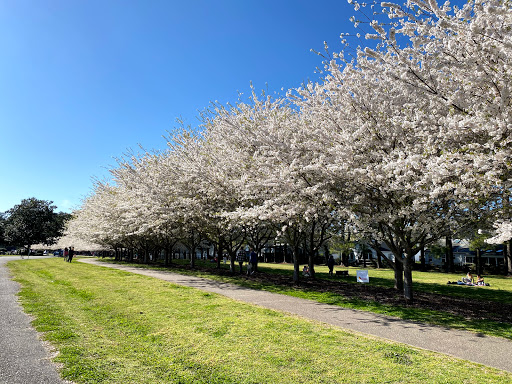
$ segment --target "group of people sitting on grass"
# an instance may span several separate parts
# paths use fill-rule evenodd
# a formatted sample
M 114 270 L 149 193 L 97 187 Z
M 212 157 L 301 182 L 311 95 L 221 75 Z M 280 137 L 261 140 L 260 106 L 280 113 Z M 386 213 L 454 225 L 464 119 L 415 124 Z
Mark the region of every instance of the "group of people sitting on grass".
M 479 274 L 477 276 L 476 282 L 471 272 L 472 271 L 468 271 L 467 275 L 460 280 L 459 280 L 455 282 L 448 281 L 448 284 L 466 285 L 471 286 L 490 286 L 490 284 L 486 283 L 485 282 L 483 277 Z

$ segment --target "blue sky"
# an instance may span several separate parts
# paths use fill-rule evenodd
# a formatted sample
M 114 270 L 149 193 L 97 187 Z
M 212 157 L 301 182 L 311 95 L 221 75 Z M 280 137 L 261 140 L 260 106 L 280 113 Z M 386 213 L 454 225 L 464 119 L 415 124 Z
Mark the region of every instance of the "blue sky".
M 3 0 L 0 4 L 0 206 L 0 213 L 29 197 L 53 201 L 60 211 L 68 211 L 79 206 L 82 198 L 91 192 L 93 177 L 103 179 L 116 160 L 130 149 L 137 150 L 139 144 L 148 150 L 165 148 L 164 134 L 178 125 L 175 120 L 181 116 L 191 126 L 198 126 L 197 113 L 207 107 L 210 101 L 236 102 L 239 92 L 250 94 L 250 81 L 258 91 L 267 88 L 272 91 L 297 87 L 305 80 L 319 78 L 314 69 L 323 61 L 309 49 L 322 50 L 324 39 L 336 51 L 341 50 L 340 32 L 355 32 L 349 19 L 355 12 L 345 0 L 254 0 L 181 1 L 133 0 Z

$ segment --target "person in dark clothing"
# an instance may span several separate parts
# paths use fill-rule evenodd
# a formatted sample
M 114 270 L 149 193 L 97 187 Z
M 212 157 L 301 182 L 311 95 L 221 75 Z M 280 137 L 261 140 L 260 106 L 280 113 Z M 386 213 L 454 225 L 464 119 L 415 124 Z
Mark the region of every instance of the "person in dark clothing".
M 257 272 L 258 255 L 252 248 L 250 251 L 250 255 L 251 271 L 252 273 Z
M 328 264 L 329 271 L 329 275 L 332 276 L 333 276 L 334 260 L 333 256 L 331 255 L 330 254 L 328 261 L 327 266 Z
M 70 247 L 68 254 L 68 261 L 71 262 L 75 252 L 74 249 L 74 247 Z

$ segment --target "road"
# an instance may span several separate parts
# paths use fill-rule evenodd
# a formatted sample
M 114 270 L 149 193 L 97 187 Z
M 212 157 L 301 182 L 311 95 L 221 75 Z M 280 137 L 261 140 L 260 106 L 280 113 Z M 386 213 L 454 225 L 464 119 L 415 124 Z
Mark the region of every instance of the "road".
M 56 368 L 51 362 L 49 353 L 44 347 L 36 332 L 31 326 L 29 316 L 23 312 L 16 295 L 19 290 L 19 284 L 11 280 L 6 264 L 10 260 L 19 260 L 20 256 L 1 256 L 0 261 L 0 329 L 2 333 L 0 337 L 0 384 L 62 384 L 67 382 L 61 380 Z M 31 262 L 42 257 L 31 257 L 29 259 L 25 258 L 22 262 Z

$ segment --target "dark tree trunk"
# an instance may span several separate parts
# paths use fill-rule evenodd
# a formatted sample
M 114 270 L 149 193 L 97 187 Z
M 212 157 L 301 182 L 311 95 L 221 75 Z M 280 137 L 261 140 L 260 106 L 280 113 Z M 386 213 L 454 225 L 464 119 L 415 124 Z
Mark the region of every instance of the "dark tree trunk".
M 476 259 L 475 257 L 476 271 L 477 275 L 481 275 L 482 273 L 481 253 L 481 250 L 478 248 L 476 251 Z
M 348 265 L 348 257 L 349 255 L 344 252 L 342 252 L 342 263 L 344 267 L 347 267 Z
M 504 245 L 505 267 L 506 265 L 507 271 L 507 275 L 512 275 L 512 240 L 508 240 Z
M 197 245 L 193 244 L 192 244 L 191 248 L 189 254 L 190 252 L 190 266 L 191 268 L 195 268 L 195 258 L 196 260 L 195 253 L 196 249 L 195 246 Z
M 412 282 L 413 284 L 412 275 L 412 266 L 414 258 L 414 255 L 407 255 L 404 259 L 403 266 L 403 273 L 404 279 L 403 283 L 404 289 L 404 296 L 406 303 L 411 304 L 413 303 L 413 289 Z
M 315 252 L 310 251 L 309 254 L 308 266 L 309 268 L 310 277 L 314 279 L 315 277 L 315 266 L 314 262 L 315 256 Z
M 455 272 L 454 261 L 453 247 L 452 240 L 451 236 L 446 236 L 446 250 L 447 270 L 448 272 L 453 273 Z
M 404 289 L 404 274 L 403 261 L 400 256 L 395 255 L 395 259 L 394 266 L 395 266 L 394 271 L 395 283 L 394 288 L 399 291 L 403 291 Z
M 295 246 L 293 248 L 293 257 L 294 267 L 293 280 L 295 284 L 299 284 L 300 268 L 299 259 L 299 255 L 298 248 L 299 247 Z
M 165 260 L 164 265 L 167 267 L 169 264 L 169 248 L 167 247 L 166 246 L 164 250 Z
M 424 272 L 425 270 L 426 272 L 426 268 L 425 251 L 425 247 L 422 245 L 420 249 L 420 270 Z
M 230 272 L 234 274 L 235 272 L 235 261 L 236 255 L 232 254 L 229 254 L 230 258 Z
M 316 228 L 317 226 L 316 221 L 313 221 L 309 236 L 309 243 L 308 245 L 308 240 L 306 238 L 304 242 L 306 246 L 305 245 L 305 250 L 307 250 L 308 254 L 308 265 L 309 269 L 310 277 L 314 279 L 315 278 L 315 274 L 314 261 L 317 250 L 315 246 L 315 234 Z
M 220 269 L 221 265 L 221 259 L 223 250 L 222 247 L 222 240 L 220 239 L 219 238 L 218 245 L 215 246 L 214 251 L 214 257 L 216 257 L 217 263 L 216 261 L 217 267 L 217 269 Z

